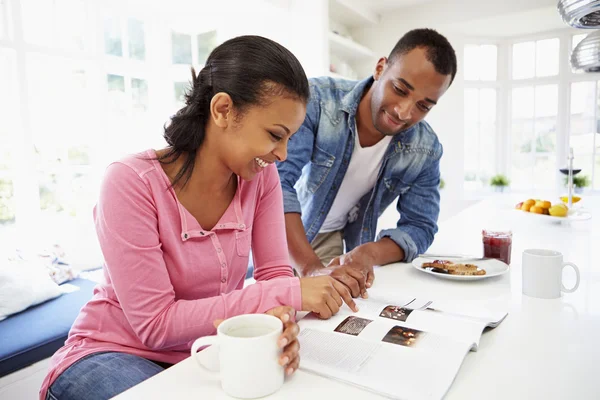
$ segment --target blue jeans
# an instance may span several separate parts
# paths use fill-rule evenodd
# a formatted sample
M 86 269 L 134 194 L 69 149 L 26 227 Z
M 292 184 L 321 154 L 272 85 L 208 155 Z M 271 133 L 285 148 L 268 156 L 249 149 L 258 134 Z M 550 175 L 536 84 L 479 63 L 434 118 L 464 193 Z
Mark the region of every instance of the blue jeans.
M 47 393 L 46 400 L 102 400 L 109 399 L 140 383 L 164 370 L 163 366 L 141 357 L 129 354 L 116 352 L 103 352 L 89 355 L 79 360 L 68 368 L 53 382 Z

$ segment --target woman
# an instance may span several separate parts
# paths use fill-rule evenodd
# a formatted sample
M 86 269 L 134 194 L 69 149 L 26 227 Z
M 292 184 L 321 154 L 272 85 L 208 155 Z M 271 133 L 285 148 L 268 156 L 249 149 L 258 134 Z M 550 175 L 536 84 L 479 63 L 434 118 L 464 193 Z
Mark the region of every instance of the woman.
M 129 157 L 108 166 L 94 214 L 97 233 L 105 260 L 104 274 L 106 283 L 98 286 L 91 301 L 82 309 L 64 346 L 53 357 L 49 372 L 40 391 L 40 399 L 103 399 L 112 397 L 187 357 L 191 344 L 196 338 L 214 333 L 213 322 L 239 314 L 268 312 L 281 318 L 286 326 L 279 343 L 284 348 L 280 361 L 289 375 L 298 368 L 298 327 L 293 321 L 293 309 L 313 311 L 325 319 L 337 312 L 343 301 L 356 308 L 346 287 L 329 277 L 295 278 L 287 254 L 281 189 L 274 162 L 285 160 L 288 141 L 304 120 L 309 91 L 307 79 L 299 62 L 288 50 L 273 41 L 258 36 L 245 36 L 229 40 L 215 49 L 198 75 L 193 71 L 192 90 L 186 95 L 186 105 L 173 117 L 164 134 L 169 147 Z M 243 288 L 251 245 L 253 250 L 256 284 Z

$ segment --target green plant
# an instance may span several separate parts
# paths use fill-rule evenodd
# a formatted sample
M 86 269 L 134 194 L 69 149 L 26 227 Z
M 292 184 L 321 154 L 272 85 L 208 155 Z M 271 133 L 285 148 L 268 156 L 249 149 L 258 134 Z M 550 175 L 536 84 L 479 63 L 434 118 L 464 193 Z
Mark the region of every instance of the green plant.
M 575 187 L 582 188 L 587 187 L 590 185 L 590 181 L 589 177 L 585 175 L 580 175 L 582 176 L 573 176 L 573 183 Z M 568 178 L 567 176 L 564 180 L 565 185 L 568 185 Z
M 508 178 L 501 174 L 499 174 L 491 178 L 490 183 L 491 186 L 495 186 L 502 187 L 509 186 L 510 182 Z
M 445 187 L 445 183 L 444 179 L 440 178 L 440 180 L 439 189 L 443 189 Z

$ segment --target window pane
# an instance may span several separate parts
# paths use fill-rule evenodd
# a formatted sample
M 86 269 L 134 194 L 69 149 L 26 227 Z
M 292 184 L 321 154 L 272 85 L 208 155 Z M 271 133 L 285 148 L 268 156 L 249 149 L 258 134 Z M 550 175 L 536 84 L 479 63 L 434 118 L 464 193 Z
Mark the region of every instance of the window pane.
M 55 0 L 55 10 L 54 15 L 56 19 L 55 28 L 57 36 L 55 39 L 57 47 L 64 49 L 79 51 L 83 51 L 85 44 L 85 30 L 88 25 L 86 8 L 84 0 Z
M 98 184 L 90 173 L 75 171 L 77 170 L 61 171 L 59 170 L 54 172 L 44 172 L 39 175 L 39 184 L 40 208 L 46 212 L 43 218 L 52 220 L 56 223 L 69 224 L 69 219 L 76 216 L 87 217 L 97 198 Z
M 477 155 L 479 146 L 479 89 L 465 89 L 464 106 L 465 129 L 464 140 L 464 161 L 465 183 L 465 188 L 473 190 L 478 188 L 477 179 L 478 166 L 479 162 Z
M 185 103 L 185 94 L 186 92 L 189 88 L 189 82 L 174 82 L 174 87 L 175 101 L 179 106 L 183 106 Z
M 191 66 L 192 62 L 191 35 L 180 34 L 172 32 L 172 64 L 187 64 Z
M 556 182 L 556 174 L 557 172 L 556 159 L 555 155 L 551 155 L 537 156 L 536 159 L 533 174 L 533 187 L 536 189 L 550 189 L 554 187 Z
M 537 86 L 535 89 L 535 113 L 536 117 L 556 116 L 558 109 L 558 88 L 556 84 L 547 85 Z
M 107 77 L 107 97 L 109 108 L 110 113 L 114 116 L 123 116 L 127 114 L 128 108 L 128 102 L 125 95 L 125 80 L 124 76 L 108 74 Z
M 511 161 L 510 172 L 511 186 L 515 189 L 527 189 L 531 188 L 533 180 L 533 168 L 535 159 L 532 154 L 533 149 L 534 127 L 534 91 L 533 87 L 525 87 L 512 89 L 512 108 Z
M 24 0 L 20 0 L 23 23 L 24 35 L 25 41 L 32 44 L 51 46 L 53 39 L 53 21 L 54 9 L 52 1 Z
M 594 190 L 600 190 L 600 155 L 597 155 L 596 158 L 594 169 L 594 173 L 593 186 Z
M 513 44 L 513 51 L 512 70 L 513 79 L 525 79 L 534 77 L 535 67 L 535 42 L 525 42 L 521 43 Z
M 540 77 L 557 75 L 559 70 L 559 38 L 554 38 L 550 39 L 537 41 L 536 56 L 536 76 Z
M 7 7 L 8 7 L 8 3 L 7 0 L 0 0 L 0 39 L 3 39 L 11 37 L 9 33 L 9 28 L 8 19 L 9 15 Z
M 480 64 L 479 50 L 479 46 L 475 45 L 466 45 L 464 51 L 464 80 L 479 80 L 479 73 L 481 69 Z
M 140 60 L 145 60 L 145 55 L 146 51 L 145 46 L 145 38 L 144 23 L 141 21 L 133 19 L 129 19 L 128 22 L 129 55 L 130 58 Z
M 481 61 L 480 80 L 497 80 L 497 46 L 493 45 L 481 45 L 480 48 L 480 57 Z
M 496 145 L 496 89 L 480 89 L 480 124 L 478 157 L 480 161 L 480 172 L 479 177 L 483 184 L 487 185 L 492 176 L 496 173 L 495 155 L 497 146 Z
M 593 150 L 596 124 L 594 113 L 596 96 L 596 81 L 589 81 L 587 82 L 576 82 L 571 84 L 570 130 L 569 141 L 570 147 L 573 147 L 575 154 L 592 154 Z
M 529 153 L 513 153 L 512 158 L 510 177 L 511 183 L 511 187 L 515 189 L 531 189 L 533 182 L 533 173 L 534 157 Z
M 4 230 L 3 229 L 3 225 L 15 222 L 15 207 L 14 194 L 13 183 L 11 179 L 0 177 L 0 231 Z
M 27 54 L 27 74 L 32 135 L 38 161 L 38 169 L 45 170 L 56 168 L 68 162 L 69 158 L 68 151 L 70 147 L 87 146 L 93 148 L 95 135 L 95 120 L 98 107 L 97 98 L 91 91 L 89 74 L 86 69 L 87 65 L 73 62 L 73 60 L 36 54 Z
M 216 38 L 217 40 L 216 31 L 212 31 L 204 33 L 197 35 L 198 55 L 198 64 L 204 65 L 210 53 L 217 45 Z
M 551 153 L 555 151 L 556 145 L 556 117 L 544 117 L 546 118 L 537 119 L 535 122 L 536 143 L 535 150 L 538 153 Z
M 527 118 L 534 118 L 534 92 L 532 87 L 525 87 L 523 88 L 516 88 L 512 90 L 512 119 Z
M 600 134 L 600 79 L 597 84 L 596 99 L 596 115 L 597 119 L 596 124 L 596 130 L 595 130 L 597 134 Z M 597 149 L 599 149 L 600 150 L 600 136 L 597 136 L 596 143 Z M 598 154 L 600 154 L 599 150 Z
M 18 127 L 19 103 L 19 99 L 16 88 L 17 77 L 15 52 L 10 49 L 0 49 L 0 89 L 0 110 L 2 110 L 2 116 L 0 119 L 0 170 L 11 168 L 12 159 L 12 155 L 15 144 L 15 137 L 20 136 Z
M 104 22 L 104 34 L 105 54 L 110 55 L 117 56 L 121 57 L 123 55 L 122 44 L 122 35 L 120 22 L 119 18 L 111 17 L 105 17 Z
M 131 82 L 132 92 L 132 103 L 134 111 L 143 112 L 147 111 L 148 107 L 148 86 L 146 80 L 140 79 L 132 78 Z

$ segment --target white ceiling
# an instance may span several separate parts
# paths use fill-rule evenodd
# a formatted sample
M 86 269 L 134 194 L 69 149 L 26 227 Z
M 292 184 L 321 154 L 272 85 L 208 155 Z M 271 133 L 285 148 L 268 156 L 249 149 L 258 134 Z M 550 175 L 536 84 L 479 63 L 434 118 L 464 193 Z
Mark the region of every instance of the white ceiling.
M 566 24 L 562 21 L 556 7 L 558 0 L 369 0 L 362 3 L 364 7 L 379 15 L 382 20 L 394 20 L 400 17 L 418 20 L 422 24 L 434 26 L 473 36 L 508 37 L 567 28 Z

